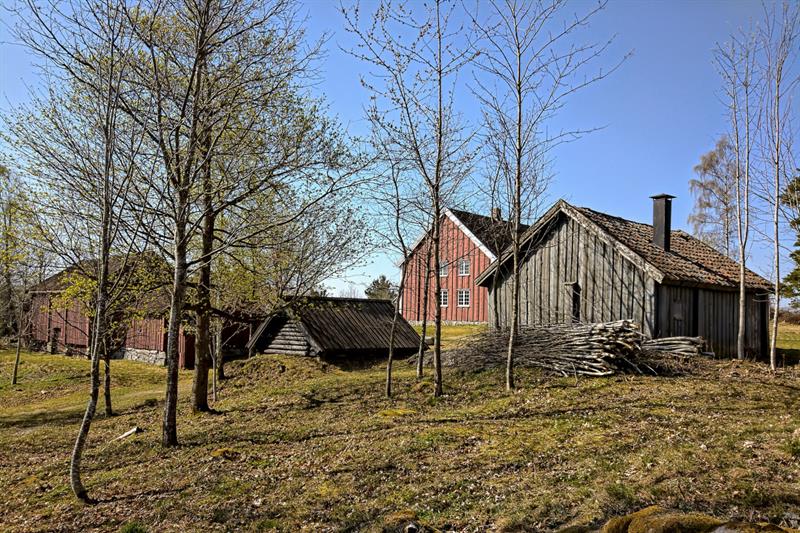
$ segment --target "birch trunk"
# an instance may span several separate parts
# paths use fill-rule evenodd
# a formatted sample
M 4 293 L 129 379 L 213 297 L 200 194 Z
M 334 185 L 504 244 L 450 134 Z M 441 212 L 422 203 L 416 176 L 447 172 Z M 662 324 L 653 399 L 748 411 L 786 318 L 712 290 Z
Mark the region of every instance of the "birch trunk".
M 104 361 L 104 391 L 105 413 L 107 417 L 113 416 L 111 389 L 110 355 L 105 349 L 103 357 Z
M 402 295 L 405 287 L 406 274 L 406 270 L 404 267 L 401 271 L 401 276 L 398 288 L 398 296 L 395 301 L 393 318 L 390 330 L 389 341 L 389 350 L 386 374 L 386 395 L 389 399 L 392 395 L 392 367 L 394 355 L 394 349 L 397 323 L 400 316 L 400 311 L 399 307 L 400 301 L 400 295 Z
M 435 301 L 434 324 L 435 329 L 434 334 L 433 360 L 434 374 L 434 397 L 440 397 L 443 393 L 441 355 L 441 327 L 442 323 L 441 300 L 441 279 L 439 274 L 441 265 L 440 258 L 440 211 L 437 199 L 437 204 L 434 210 L 435 219 L 432 238 L 434 263 L 433 268 L 433 273 L 435 281 Z
M 220 325 L 220 329 L 216 333 L 215 341 L 216 343 L 216 356 L 217 372 L 216 379 L 219 381 L 226 379 L 224 368 L 224 355 L 222 351 L 222 329 Z
M 21 352 L 22 332 L 22 327 L 20 323 L 19 328 L 17 335 L 17 338 L 15 354 L 15 359 L 13 368 L 12 373 L 12 378 L 11 385 L 17 385 L 19 363 L 20 363 Z
M 424 353 L 427 346 L 426 341 L 428 314 L 431 270 L 430 267 L 431 249 L 429 244 L 426 248 L 426 256 L 424 288 L 423 293 L 421 336 L 417 361 L 416 375 L 417 379 L 422 379 L 423 375 L 424 357 Z
M 178 223 L 176 227 L 174 258 L 175 263 L 174 267 L 172 289 L 172 298 L 168 325 L 166 358 L 167 362 L 167 377 L 164 416 L 162 427 L 162 445 L 165 447 L 178 446 L 177 431 L 178 374 L 179 366 L 179 342 L 180 326 L 185 299 L 187 266 L 186 249 L 182 224 Z
M 773 225 L 773 250 L 774 258 L 773 262 L 774 290 L 774 307 L 770 339 L 769 355 L 771 371 L 777 368 L 777 345 L 778 325 L 780 309 L 781 293 L 780 260 L 780 233 L 779 228 L 781 184 L 780 175 L 781 153 L 781 126 L 780 107 L 781 73 L 780 68 L 775 72 L 774 87 L 774 128 L 773 132 L 774 138 L 774 172 Z
M 100 223 L 98 271 L 93 331 L 90 337 L 91 346 L 90 393 L 86 408 L 72 452 L 70 462 L 70 485 L 76 497 L 87 504 L 94 501 L 89 497 L 81 478 L 81 464 L 83 452 L 87 442 L 91 425 L 95 415 L 98 401 L 100 384 L 100 359 L 107 333 L 106 321 L 109 293 L 109 264 L 112 236 L 112 186 L 113 158 L 115 142 L 114 121 L 114 97 L 115 91 L 114 60 L 113 47 L 108 61 L 113 67 L 106 81 L 105 105 L 103 119 L 103 171 L 100 186 Z
M 436 161 L 432 194 L 434 223 L 433 232 L 433 247 L 436 303 L 435 310 L 435 325 L 433 363 L 434 367 L 434 397 L 440 397 L 443 393 L 441 357 L 441 329 L 442 323 L 441 300 L 441 279 L 439 274 L 441 265 L 440 249 L 441 225 L 441 196 L 444 132 L 443 69 L 442 52 L 443 30 L 441 24 L 440 2 L 436 1 L 436 35 L 437 47 L 436 66 L 438 99 L 437 101 L 436 138 Z

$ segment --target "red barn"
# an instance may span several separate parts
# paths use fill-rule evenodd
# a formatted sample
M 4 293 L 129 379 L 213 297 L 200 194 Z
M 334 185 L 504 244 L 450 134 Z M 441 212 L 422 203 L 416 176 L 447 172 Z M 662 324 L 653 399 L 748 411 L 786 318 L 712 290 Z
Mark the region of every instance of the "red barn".
M 428 280 L 427 317 L 432 321 L 437 303 L 441 308 L 443 321 L 449 323 L 486 323 L 488 319 L 488 289 L 476 285 L 475 280 L 496 258 L 498 251 L 504 249 L 509 243 L 507 224 L 500 216 L 498 208 L 491 217 L 454 209 L 444 209 L 441 225 L 440 254 L 441 269 L 439 274 L 442 290 L 438 303 L 435 293 L 435 283 L 431 276 Z M 405 287 L 401 296 L 400 308 L 403 317 L 410 322 L 419 322 L 423 319 L 425 296 L 426 275 L 432 269 L 426 267 L 430 242 L 430 231 L 420 238 L 413 248 L 408 260 L 401 264 L 406 273 Z
M 91 324 L 84 304 L 78 299 L 69 300 L 65 305 L 61 296 L 69 281 L 70 276 L 88 270 L 92 265 L 84 264 L 68 268 L 48 278 L 34 287 L 30 292 L 31 310 L 31 341 L 52 353 L 87 354 L 90 341 Z M 165 364 L 167 335 L 165 315 L 169 301 L 165 294 L 154 294 L 153 298 L 146 298 L 143 304 L 145 311 L 144 316 L 130 320 L 122 344 L 111 357 L 138 360 L 161 365 Z M 179 363 L 181 368 L 194 368 L 194 336 L 181 328 L 179 343 Z

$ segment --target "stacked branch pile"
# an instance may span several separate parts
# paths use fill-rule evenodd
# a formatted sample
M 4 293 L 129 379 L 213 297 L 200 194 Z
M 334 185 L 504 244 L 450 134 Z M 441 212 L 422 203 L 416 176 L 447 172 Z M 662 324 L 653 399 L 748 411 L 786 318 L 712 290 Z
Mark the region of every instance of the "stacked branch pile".
M 674 370 L 677 359 L 701 354 L 704 343 L 701 338 L 681 337 L 650 339 L 641 333 L 633 322 L 625 320 L 615 322 L 592 324 L 558 324 L 521 327 L 515 346 L 515 365 L 522 367 L 537 367 L 554 374 L 567 375 L 607 376 L 617 373 L 658 374 L 660 369 Z M 501 366 L 506 363 L 508 334 L 504 331 L 490 331 L 470 338 L 462 347 L 443 353 L 443 364 L 467 370 L 477 370 Z

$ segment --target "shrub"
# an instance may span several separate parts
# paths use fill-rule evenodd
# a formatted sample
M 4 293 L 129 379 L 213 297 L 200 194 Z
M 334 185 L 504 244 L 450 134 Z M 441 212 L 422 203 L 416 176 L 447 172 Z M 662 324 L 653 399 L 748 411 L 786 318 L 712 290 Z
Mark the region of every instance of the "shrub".
M 136 521 L 130 522 L 126 524 L 120 529 L 120 533 L 147 533 L 146 527 L 140 523 Z

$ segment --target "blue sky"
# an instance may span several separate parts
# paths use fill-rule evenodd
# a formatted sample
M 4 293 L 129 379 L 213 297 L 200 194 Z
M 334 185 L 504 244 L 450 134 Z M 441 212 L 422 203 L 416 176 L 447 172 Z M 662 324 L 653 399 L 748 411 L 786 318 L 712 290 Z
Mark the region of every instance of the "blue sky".
M 549 193 L 553 201 L 562 197 L 573 203 L 635 220 L 649 221 L 652 212 L 649 196 L 666 191 L 678 197 L 673 204 L 673 225 L 686 229 L 686 219 L 692 205 L 687 183 L 701 154 L 710 149 L 725 130 L 724 109 L 719 96 L 720 80 L 711 60 L 714 44 L 725 41 L 731 32 L 762 16 L 760 1 L 645 1 L 611 0 L 606 9 L 594 18 L 585 35 L 598 42 L 616 34 L 616 40 L 607 54 L 606 66 L 630 51 L 634 53 L 614 75 L 571 99 L 556 123 L 568 127 L 606 127 L 573 143 L 557 148 L 553 164 L 555 178 Z M 337 1 L 305 0 L 303 8 L 307 13 L 309 38 L 330 33 L 325 60 L 321 64 L 321 78 L 314 90 L 326 98 L 331 110 L 353 134 L 364 134 L 363 108 L 368 96 L 358 80 L 364 66 L 340 49 L 353 47 L 352 37 L 345 32 Z M 25 50 L 13 44 L 4 23 L 0 29 L 0 104 L 3 110 L 26 99 L 26 85 L 36 85 L 36 73 Z M 361 290 L 377 274 L 397 275 L 391 259 L 377 254 L 367 265 L 353 270 L 345 279 L 330 282 L 336 292 L 351 283 Z M 478 106 L 468 89 L 460 91 L 458 104 L 467 121 L 478 122 Z M 751 266 L 760 271 L 767 271 L 770 257 L 754 252 Z M 575 11 L 582 11 L 592 4 L 581 1 L 570 6 Z M 366 1 L 361 4 L 367 10 L 373 3 Z M 0 12 L 6 24 L 8 13 Z

